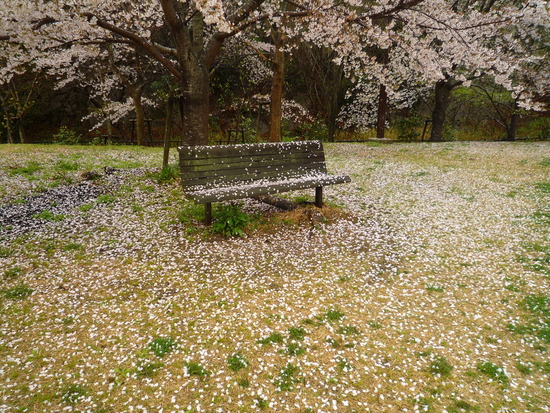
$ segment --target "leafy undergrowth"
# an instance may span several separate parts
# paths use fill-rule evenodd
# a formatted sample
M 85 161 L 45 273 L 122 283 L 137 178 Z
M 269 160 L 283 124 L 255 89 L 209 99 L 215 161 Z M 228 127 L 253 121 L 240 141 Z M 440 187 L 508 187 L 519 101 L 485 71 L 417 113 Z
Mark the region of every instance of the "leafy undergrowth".
M 326 145 L 329 171 L 351 175 L 353 183 L 326 188 L 327 207 L 320 210 L 306 203 L 288 213 L 255 201 L 243 200 L 236 209 L 247 218 L 237 237 L 219 235 L 201 223 L 204 208 L 186 202 L 170 168 L 160 172 L 161 150 L 140 151 L 130 148 L 1 146 L 0 155 L 0 217 L 17 208 L 28 213 L 28 228 L 17 230 L 26 220 L 6 222 L 0 230 L 0 411 L 76 411 L 95 412 L 148 411 L 294 411 L 298 412 L 359 411 L 387 412 L 420 411 L 544 411 L 549 409 L 548 270 L 548 174 L 549 144 L 445 143 L 374 146 L 359 144 Z M 286 195 L 301 202 L 311 200 L 309 191 Z M 72 188 L 82 195 L 65 202 Z

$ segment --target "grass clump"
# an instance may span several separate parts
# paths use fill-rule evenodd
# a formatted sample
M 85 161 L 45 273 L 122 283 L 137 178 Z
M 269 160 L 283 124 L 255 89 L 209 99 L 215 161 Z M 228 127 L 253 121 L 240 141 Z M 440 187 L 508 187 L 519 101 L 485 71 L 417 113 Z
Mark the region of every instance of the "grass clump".
M 13 279 L 18 277 L 22 273 L 22 269 L 20 266 L 16 266 L 9 269 L 4 272 L 4 278 Z
M 26 298 L 32 294 L 33 291 L 34 290 L 25 285 L 20 285 L 4 291 L 4 297 L 14 300 L 22 300 Z
M 502 384 L 506 384 L 509 380 L 503 368 L 496 365 L 489 361 L 480 362 L 477 366 L 477 370 L 484 374 L 488 376 L 492 379 Z
M 281 344 L 284 342 L 284 338 L 282 334 L 275 332 L 273 332 L 268 336 L 259 340 L 258 341 L 259 344 L 264 344 L 262 345 L 270 344 L 274 343 Z
M 171 337 L 159 337 L 152 340 L 149 344 L 149 348 L 157 357 L 161 358 L 172 351 L 176 347 L 176 343 L 174 341 Z
M 164 366 L 164 364 L 160 362 L 139 362 L 136 366 L 135 372 L 135 376 L 138 378 L 148 377 L 152 377 L 156 374 L 158 370 Z
M 42 169 L 43 169 L 41 165 L 37 162 L 33 161 L 29 162 L 26 166 L 12 169 L 11 172 L 12 175 L 27 175 L 29 176 Z
M 304 328 L 298 327 L 293 327 L 288 330 L 289 333 L 289 337 L 294 340 L 301 341 L 304 339 L 307 334 L 307 332 Z
M 340 321 L 344 316 L 344 313 L 343 313 L 337 309 L 332 309 L 328 310 L 323 314 L 317 317 L 317 319 L 321 321 L 336 322 Z
M 152 174 L 153 179 L 159 184 L 166 184 L 174 182 L 178 179 L 178 171 L 176 167 L 172 165 L 168 165 L 164 167 L 158 172 Z
M 451 373 L 454 368 L 448 361 L 445 357 L 440 356 L 436 356 L 434 360 L 430 364 L 429 369 L 430 373 L 435 375 L 439 375 L 444 378 L 449 377 Z
M 246 357 L 240 353 L 235 353 L 230 356 L 229 356 L 227 361 L 230 369 L 235 372 L 236 372 L 249 366 L 250 363 Z
M 110 194 L 103 194 L 99 196 L 98 197 L 96 201 L 99 204 L 110 204 L 116 201 L 116 197 Z
M 194 362 L 189 362 L 185 364 L 186 371 L 189 376 L 196 376 L 202 378 L 206 377 L 211 373 L 203 367 L 203 366 L 198 363 Z
M 62 389 L 61 394 L 61 399 L 66 403 L 70 405 L 76 404 L 79 400 L 87 394 L 86 388 L 80 385 L 74 384 L 69 384 Z
M 242 212 L 241 208 L 239 204 L 222 205 L 217 209 L 214 215 L 215 222 L 212 225 L 212 232 L 221 234 L 225 237 L 229 237 L 244 236 L 244 229 L 250 221 L 250 217 L 246 213 Z
M 49 210 L 45 210 L 41 212 L 33 215 L 33 218 L 47 221 L 58 222 L 62 221 L 65 219 L 65 215 L 61 214 L 55 214 L 53 213 Z
M 279 376 L 275 379 L 274 383 L 279 391 L 291 391 L 295 389 L 295 385 L 302 381 L 299 375 L 300 371 L 299 367 L 292 364 L 293 363 L 288 363 L 286 366 L 280 369 Z
M 347 336 L 352 335 L 356 335 L 360 333 L 360 329 L 354 326 L 350 325 L 347 326 L 339 327 L 337 331 L 338 334 L 346 335 Z

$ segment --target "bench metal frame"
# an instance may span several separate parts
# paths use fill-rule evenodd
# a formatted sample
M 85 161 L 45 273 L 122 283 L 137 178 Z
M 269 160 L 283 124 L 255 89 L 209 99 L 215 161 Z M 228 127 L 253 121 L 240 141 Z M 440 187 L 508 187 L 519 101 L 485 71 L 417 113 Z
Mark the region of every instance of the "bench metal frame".
M 331 175 L 327 173 L 324 151 L 321 141 L 297 141 L 294 142 L 209 146 L 183 146 L 178 148 L 180 158 L 181 182 L 186 197 L 196 203 L 205 204 L 205 222 L 210 225 L 212 218 L 212 202 L 216 202 L 284 192 L 308 188 L 315 188 L 315 205 L 321 208 L 323 204 L 323 186 L 351 182 L 350 177 Z

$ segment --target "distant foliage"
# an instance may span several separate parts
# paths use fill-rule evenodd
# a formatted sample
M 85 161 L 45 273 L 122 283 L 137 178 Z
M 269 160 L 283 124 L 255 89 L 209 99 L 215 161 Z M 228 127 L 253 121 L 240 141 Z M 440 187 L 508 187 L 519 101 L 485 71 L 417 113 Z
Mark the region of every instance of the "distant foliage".
M 55 143 L 63 144 L 68 145 L 75 145 L 80 144 L 81 136 L 74 131 L 65 126 L 62 126 L 57 134 L 53 135 L 53 139 Z
M 408 141 L 417 140 L 420 136 L 420 130 L 422 126 L 422 119 L 416 116 L 409 116 L 411 117 L 399 119 L 396 123 L 397 137 L 400 140 L 404 140 Z

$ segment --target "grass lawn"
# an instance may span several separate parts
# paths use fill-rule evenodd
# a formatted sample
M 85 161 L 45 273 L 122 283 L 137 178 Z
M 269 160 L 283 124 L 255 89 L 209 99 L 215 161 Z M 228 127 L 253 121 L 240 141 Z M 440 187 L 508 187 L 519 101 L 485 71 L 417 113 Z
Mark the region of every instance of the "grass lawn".
M 79 412 L 414 412 L 550 412 L 550 143 L 444 143 L 440 144 L 325 144 L 329 171 L 350 175 L 353 183 L 324 188 L 328 206 L 320 213 L 308 205 L 293 213 L 282 213 L 253 201 L 242 201 L 241 209 L 251 217 L 244 237 L 228 238 L 210 232 L 198 222 L 203 209 L 184 201 L 177 181 L 158 173 L 163 150 L 125 147 L 0 146 L 0 412 Z M 312 190 L 287 195 L 312 199 Z

